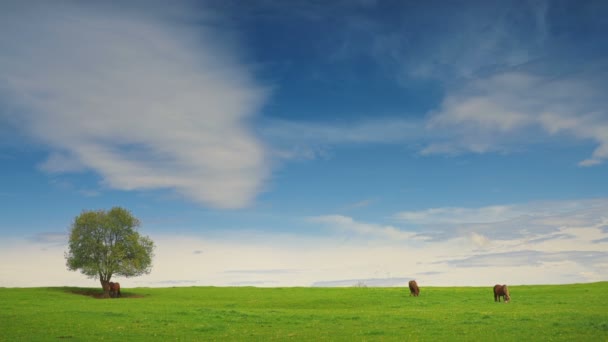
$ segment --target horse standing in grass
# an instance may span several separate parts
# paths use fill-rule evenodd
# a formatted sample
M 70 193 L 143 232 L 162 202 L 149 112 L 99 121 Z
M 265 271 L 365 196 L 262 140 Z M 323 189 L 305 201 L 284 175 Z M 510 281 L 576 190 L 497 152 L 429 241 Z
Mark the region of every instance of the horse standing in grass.
M 109 285 L 109 293 L 110 297 L 115 298 L 117 298 L 121 296 L 120 285 L 118 282 L 110 282 Z
M 493 289 L 495 302 L 500 302 L 500 297 L 504 297 L 504 302 L 506 303 L 510 302 L 510 296 L 509 291 L 507 287 L 507 285 L 497 285 L 499 284 L 495 285 Z
M 418 296 L 420 291 L 416 281 L 414 280 L 410 280 L 409 283 L 410 294 L 412 297 L 412 295 L 417 297 Z

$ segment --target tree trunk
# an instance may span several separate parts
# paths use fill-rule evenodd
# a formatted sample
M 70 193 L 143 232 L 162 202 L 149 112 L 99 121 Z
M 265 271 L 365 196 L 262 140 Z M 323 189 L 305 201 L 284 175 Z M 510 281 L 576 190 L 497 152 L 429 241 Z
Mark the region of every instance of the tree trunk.
M 110 298 L 110 289 L 109 280 L 101 279 L 100 281 L 102 286 L 103 292 L 103 298 Z

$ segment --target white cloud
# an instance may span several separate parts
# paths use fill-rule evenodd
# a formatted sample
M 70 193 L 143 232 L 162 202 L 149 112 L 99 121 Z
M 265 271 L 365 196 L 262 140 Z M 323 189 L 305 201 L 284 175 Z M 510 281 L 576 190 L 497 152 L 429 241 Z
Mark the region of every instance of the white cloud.
M 579 166 L 591 166 L 599 164 L 608 158 L 608 114 L 605 110 L 606 100 L 600 90 L 603 83 L 590 79 L 579 79 L 580 75 L 568 78 L 557 78 L 542 76 L 524 72 L 504 72 L 466 83 L 464 87 L 448 92 L 439 110 L 432 114 L 428 122 L 428 129 L 443 131 L 442 137 L 430 143 L 422 150 L 422 154 L 471 152 L 480 153 L 505 150 L 516 144 L 531 143 L 548 136 L 559 134 L 593 142 L 598 144 L 591 157 L 580 162 Z
M 13 116 L 5 118 L 50 150 L 50 157 L 40 166 L 48 172 L 64 172 L 88 169 L 98 173 L 108 187 L 124 190 L 171 189 L 194 201 L 222 209 L 247 206 L 261 189 L 268 172 L 264 145 L 252 133 L 248 121 L 265 99 L 267 91 L 254 82 L 246 65 L 237 59 L 238 52 L 230 46 L 231 37 L 201 20 L 194 26 L 178 23 L 171 15 L 183 16 L 189 9 L 171 5 L 170 15 L 163 14 L 165 9 L 151 6 L 145 11 L 122 10 L 113 6 L 97 6 L 74 3 L 42 3 L 15 5 L 0 15 L 0 93 Z
M 454 98 L 449 98 L 444 101 L 444 106 L 451 108 L 449 114 L 444 113 L 433 118 L 430 122 L 430 126 L 439 125 L 448 125 L 471 124 L 476 125 L 475 129 L 483 131 L 489 129 L 501 132 L 507 132 L 519 127 L 526 123 L 527 119 L 526 115 L 516 111 L 509 111 L 504 108 L 498 108 L 490 99 L 481 97 L 482 98 L 467 98 L 466 101 L 459 102 L 454 100 Z
M 479 234 L 475 232 L 471 232 L 470 235 L 470 237 L 474 244 L 480 247 L 487 247 L 490 242 L 490 240 L 486 237 L 483 235 Z
M 588 139 L 596 141 L 599 145 L 593 152 L 591 158 L 584 160 L 579 163 L 580 166 L 593 166 L 601 163 L 608 158 L 608 114 L 604 109 L 600 111 L 588 113 L 580 116 L 570 116 L 554 112 L 547 112 L 542 114 L 539 119 L 540 123 L 549 133 L 554 134 L 564 132 L 575 136 L 582 139 Z

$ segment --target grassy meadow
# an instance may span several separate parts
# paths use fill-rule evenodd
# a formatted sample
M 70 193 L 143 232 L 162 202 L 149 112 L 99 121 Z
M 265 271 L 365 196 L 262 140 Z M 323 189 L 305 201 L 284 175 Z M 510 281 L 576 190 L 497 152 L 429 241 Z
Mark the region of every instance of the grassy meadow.
M 100 289 L 68 288 L 0 288 L 0 341 L 30 341 L 69 340 L 80 341 L 110 340 L 117 341 L 180 340 L 185 341 L 224 340 L 392 340 L 423 341 L 452 340 L 485 341 L 498 340 L 523 341 L 608 341 L 608 282 L 601 283 L 545 286 L 510 286 L 512 303 L 494 303 L 491 287 L 421 287 L 420 297 L 410 297 L 408 288 L 304 288 L 202 287 L 123 289 L 123 299 L 97 299 Z

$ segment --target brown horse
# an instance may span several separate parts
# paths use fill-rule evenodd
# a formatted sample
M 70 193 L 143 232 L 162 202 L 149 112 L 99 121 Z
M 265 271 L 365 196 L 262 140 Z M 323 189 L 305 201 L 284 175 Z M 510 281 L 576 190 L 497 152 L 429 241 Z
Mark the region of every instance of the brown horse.
M 509 291 L 507 287 L 507 285 L 497 285 L 499 284 L 495 285 L 493 289 L 495 302 L 500 302 L 500 297 L 504 297 L 504 302 L 506 303 L 510 302 L 510 296 Z
M 121 296 L 120 285 L 118 282 L 110 282 L 109 285 L 109 293 L 110 297 L 115 298 L 117 298 Z
M 420 291 L 416 281 L 414 280 L 413 280 L 409 281 L 410 296 L 419 296 L 419 293 Z

